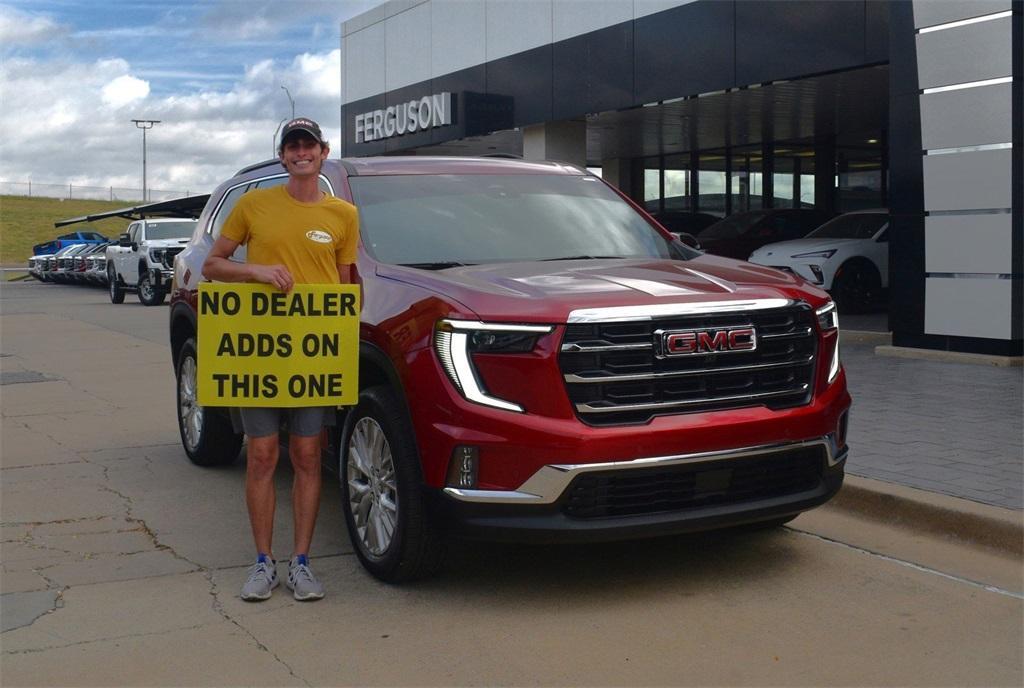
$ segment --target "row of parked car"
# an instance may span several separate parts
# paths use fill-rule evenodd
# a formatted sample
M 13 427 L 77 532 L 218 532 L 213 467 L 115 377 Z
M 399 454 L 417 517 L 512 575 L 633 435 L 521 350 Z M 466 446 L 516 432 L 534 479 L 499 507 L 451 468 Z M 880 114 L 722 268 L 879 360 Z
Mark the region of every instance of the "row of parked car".
M 888 284 L 888 238 L 889 212 L 885 209 L 860 210 L 831 217 L 816 209 L 765 209 L 743 212 L 709 223 L 706 215 L 698 213 L 680 213 L 659 217 L 660 221 L 689 245 L 711 254 L 734 258 L 790 272 L 831 293 L 844 312 L 861 312 L 877 305 Z
M 76 242 L 66 236 L 34 247 L 41 250 L 56 249 L 52 252 L 38 252 L 28 260 L 29 274 L 43 282 L 74 283 L 107 285 L 112 304 L 122 303 L 127 292 L 136 292 L 141 303 L 151 306 L 163 303 L 169 290 L 174 258 L 189 240 L 196 225 L 196 220 L 175 218 L 152 218 L 133 221 L 115 242 L 94 232 L 79 232 L 91 237 L 82 237 Z

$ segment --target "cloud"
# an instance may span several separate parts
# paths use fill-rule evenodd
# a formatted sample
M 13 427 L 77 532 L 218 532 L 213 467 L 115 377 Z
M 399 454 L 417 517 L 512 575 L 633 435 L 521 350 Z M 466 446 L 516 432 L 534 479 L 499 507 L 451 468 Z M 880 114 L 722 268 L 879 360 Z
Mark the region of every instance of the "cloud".
M 107 83 L 102 89 L 102 99 L 104 103 L 113 108 L 119 108 L 145 98 L 149 95 L 150 87 L 147 81 L 128 75 L 122 75 Z
M 130 119 L 154 119 L 162 122 L 147 132 L 148 182 L 151 189 L 204 194 L 245 165 L 272 157 L 275 131 L 282 119 L 291 116 L 290 105 L 280 86 L 287 85 L 296 101 L 296 112 L 319 121 L 327 138 L 337 143 L 340 132 L 340 51 L 301 54 L 286 62 L 262 60 L 248 66 L 243 76 L 226 89 L 203 88 L 164 96 L 155 95 L 126 59 L 109 59 L 81 62 L 16 57 L 0 62 L 0 92 L 20 94 L 18 100 L 8 99 L 0 110 L 0 131 L 26 133 L 0 138 L 4 180 L 111 187 L 139 188 L 141 184 L 141 135 Z
M 47 15 L 26 13 L 5 5 L 0 5 L 0 45 L 7 47 L 17 45 L 33 45 L 59 38 L 68 32 L 67 28 L 55 21 Z

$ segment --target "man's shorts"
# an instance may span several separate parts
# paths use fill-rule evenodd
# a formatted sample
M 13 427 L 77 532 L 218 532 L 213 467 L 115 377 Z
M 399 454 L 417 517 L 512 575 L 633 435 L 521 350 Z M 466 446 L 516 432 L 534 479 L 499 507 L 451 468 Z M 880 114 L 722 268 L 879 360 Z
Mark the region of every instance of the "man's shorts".
M 278 434 L 283 419 L 287 419 L 287 428 L 290 435 L 307 437 L 319 435 L 324 425 L 335 425 L 336 408 L 332 406 L 318 407 L 282 408 L 246 407 L 239 409 L 244 433 L 250 437 L 263 437 Z

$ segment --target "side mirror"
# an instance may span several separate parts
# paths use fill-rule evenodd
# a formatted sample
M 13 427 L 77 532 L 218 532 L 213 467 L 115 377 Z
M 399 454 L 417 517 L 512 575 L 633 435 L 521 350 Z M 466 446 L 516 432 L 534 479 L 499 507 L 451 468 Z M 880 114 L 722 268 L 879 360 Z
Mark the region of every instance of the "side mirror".
M 698 239 L 693 235 L 687 232 L 672 232 L 680 242 L 696 250 L 701 250 L 701 245 Z
M 128 248 L 126 247 L 131 247 L 132 244 L 128 233 L 120 233 L 118 241 L 118 246 Z

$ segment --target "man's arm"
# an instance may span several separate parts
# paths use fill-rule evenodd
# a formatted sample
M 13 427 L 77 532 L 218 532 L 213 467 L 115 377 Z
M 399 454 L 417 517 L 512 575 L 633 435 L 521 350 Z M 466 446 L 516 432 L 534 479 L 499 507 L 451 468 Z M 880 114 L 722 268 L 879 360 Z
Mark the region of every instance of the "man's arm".
M 286 292 L 292 289 L 294 282 L 290 272 L 282 265 L 262 265 L 234 262 L 229 259 L 240 243 L 221 235 L 215 242 L 202 267 L 202 275 L 208 279 L 224 282 L 257 282 L 270 284 Z
M 354 272 L 352 264 L 338 264 L 337 267 L 340 284 L 354 284 Z

